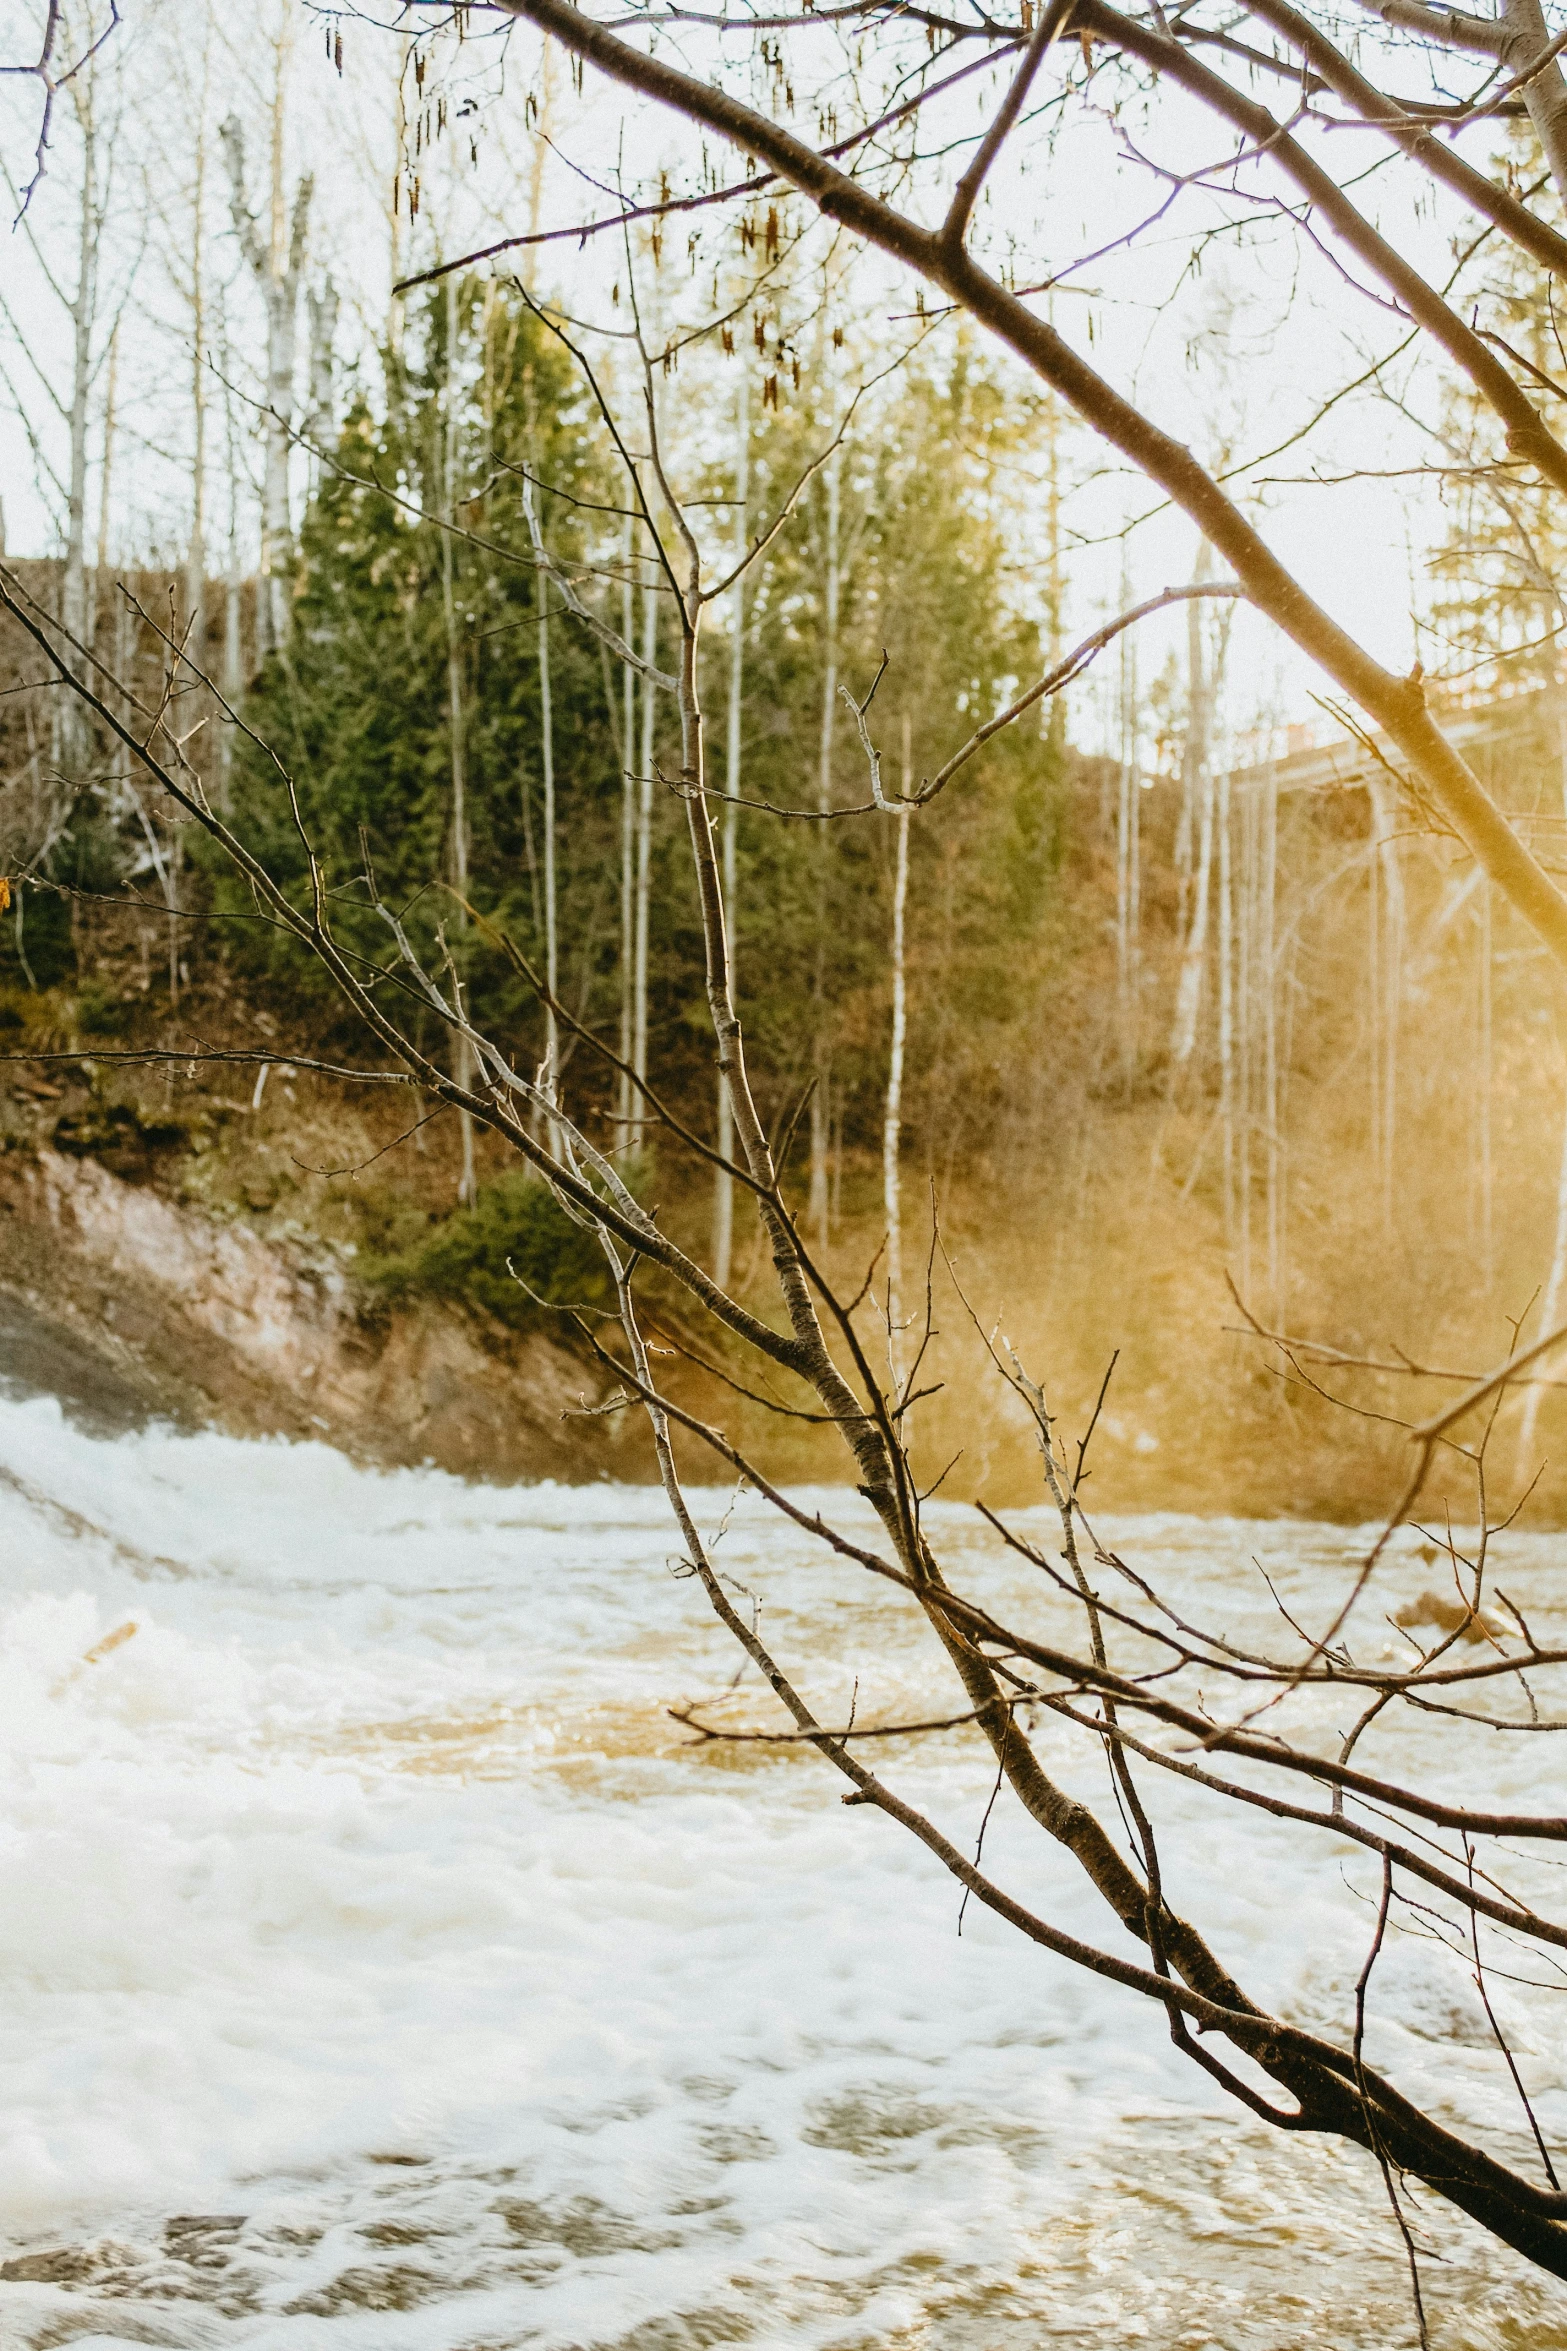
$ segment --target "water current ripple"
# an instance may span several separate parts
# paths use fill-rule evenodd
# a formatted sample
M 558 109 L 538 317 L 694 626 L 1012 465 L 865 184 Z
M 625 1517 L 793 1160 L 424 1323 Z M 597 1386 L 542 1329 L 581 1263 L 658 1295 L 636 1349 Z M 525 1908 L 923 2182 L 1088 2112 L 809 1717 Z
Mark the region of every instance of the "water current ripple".
M 0 2043 L 0 2343 L 24 2351 L 150 2344 L 202 2351 L 652 2351 L 747 2343 L 784 2351 L 999 2351 L 1057 2343 L 1193 2351 L 1384 2351 L 1411 2338 L 1402 2269 L 1374 2177 L 1351 2150 L 1276 2140 L 1178 2066 L 1159 2021 L 1032 1951 L 972 1907 L 959 1940 L 953 1890 L 889 1822 L 840 1805 L 832 1780 L 801 1750 L 693 1750 L 668 1707 L 721 1702 L 734 1662 L 672 1554 L 659 1498 L 622 1488 L 493 1492 L 430 1473 L 362 1473 L 324 1448 L 82 1430 L 46 1400 L 0 1402 Z M 1275 1900 L 1270 1823 L 1226 1819 L 1176 1783 L 1159 1794 L 1186 1900 L 1265 1997 L 1338 2030 L 1365 1942 L 1365 1857 L 1323 1840 L 1292 1911 Z M 862 1720 L 952 1710 L 943 1672 L 899 1609 L 742 1503 L 722 1552 L 825 1707 L 846 1702 L 857 1662 Z M 1426 2200 L 1438 2344 L 1567 2351 L 1561 2294 Z M 1461 1968 L 1409 1936 L 1388 1952 L 1379 2057 L 1423 2096 L 1480 2095 L 1488 2056 Z M 1294 1594 L 1344 1566 L 1342 1530 L 1151 1520 L 1117 1533 L 1178 1586 L 1245 1612 L 1261 1589 L 1253 1554 Z M 971 1841 L 991 1776 L 967 1733 L 884 1756 L 887 1772 Z M 986 1854 L 1074 1932 L 1098 1927 L 1070 1868 L 996 1813 Z M 1508 2023 L 1547 2131 L 1567 2134 L 1567 2071 L 1554 2011 L 1513 1987 Z M 1513 1538 L 1507 1583 L 1533 1611 L 1566 1619 L 1553 1545 Z M 932 1513 L 936 1539 L 976 1585 L 1011 1571 L 957 1506 Z M 1526 1795 L 1532 1754 L 1507 1754 L 1498 1770 Z M 1089 1793 L 1092 1756 L 1055 1759 Z

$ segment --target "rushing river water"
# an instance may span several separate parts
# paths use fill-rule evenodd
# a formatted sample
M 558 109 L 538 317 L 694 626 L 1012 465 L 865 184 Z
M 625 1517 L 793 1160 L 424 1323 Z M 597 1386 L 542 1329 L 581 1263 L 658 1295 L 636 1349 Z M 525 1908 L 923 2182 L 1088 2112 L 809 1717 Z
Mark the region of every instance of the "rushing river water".
M 1223 2101 L 1173 2054 L 1158 2016 L 1042 1954 L 970 1907 L 923 1852 L 801 1751 L 691 1750 L 666 1708 L 720 1698 L 737 1660 L 675 1558 L 662 1501 L 643 1490 L 476 1489 L 435 1473 L 365 1474 L 327 1450 L 167 1434 L 91 1435 L 40 1399 L 0 1402 L 0 2040 L 4 2057 L 0 2341 L 15 2351 L 153 2344 L 244 2351 L 675 2351 L 742 2342 L 787 2351 L 1017 2351 L 1043 2344 L 1381 2351 L 1413 2339 L 1405 2273 L 1374 2168 L 1352 2151 L 1278 2138 Z M 1157 1798 L 1183 1902 L 1260 1995 L 1340 2031 L 1369 1927 L 1364 1859 L 1319 1838 L 1286 1881 L 1266 1822 L 1235 1821 L 1171 1784 Z M 859 1663 L 861 1719 L 956 1711 L 946 1670 L 902 1608 L 741 1502 L 717 1553 L 826 1710 L 845 1704 Z M 1399 1937 L 1379 1967 L 1384 2013 L 1371 2053 L 1427 2098 L 1459 2089 L 1524 2163 L 1464 1969 L 1427 1940 Z M 1567 2298 L 1424 2197 L 1428 2296 L 1438 2345 L 1567 2347 Z M 1118 1531 L 1185 1590 L 1258 1606 L 1257 1557 L 1298 1596 L 1342 1573 L 1351 1539 L 1331 1529 L 1150 1520 Z M 969 1733 L 881 1753 L 877 1765 L 972 1846 L 992 1776 Z M 997 1806 L 985 1857 L 1069 1929 L 1105 1934 L 1074 1868 Z M 1567 2132 L 1560 2024 L 1499 1987 L 1546 2129 Z M 1001 1577 L 993 1538 L 954 1505 L 932 1523 L 972 1580 Z M 1514 1542 L 1509 1589 L 1551 1614 L 1560 1545 Z M 1537 1803 L 1538 1741 L 1517 1739 L 1491 1780 Z M 1098 1798 L 1095 1757 L 1045 1739 L 1065 1776 Z M 702 1516 L 717 1529 L 731 1498 L 704 1493 Z

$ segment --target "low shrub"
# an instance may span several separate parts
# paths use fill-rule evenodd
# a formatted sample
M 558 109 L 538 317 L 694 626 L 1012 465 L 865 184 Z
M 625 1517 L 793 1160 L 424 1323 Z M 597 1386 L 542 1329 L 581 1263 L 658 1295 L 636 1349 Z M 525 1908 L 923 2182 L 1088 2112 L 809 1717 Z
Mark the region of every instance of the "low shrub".
M 131 1016 L 131 1006 L 112 991 L 96 981 L 83 983 L 77 998 L 77 1025 L 84 1035 L 114 1036 L 124 1033 Z
M 570 1329 L 561 1316 L 549 1312 L 551 1306 L 571 1304 L 603 1309 L 612 1302 L 608 1273 L 597 1242 L 565 1215 L 544 1183 L 525 1171 L 515 1170 L 484 1186 L 472 1206 L 456 1209 L 402 1247 L 362 1249 L 357 1272 L 373 1294 L 393 1304 L 429 1297 L 472 1305 L 514 1329 Z

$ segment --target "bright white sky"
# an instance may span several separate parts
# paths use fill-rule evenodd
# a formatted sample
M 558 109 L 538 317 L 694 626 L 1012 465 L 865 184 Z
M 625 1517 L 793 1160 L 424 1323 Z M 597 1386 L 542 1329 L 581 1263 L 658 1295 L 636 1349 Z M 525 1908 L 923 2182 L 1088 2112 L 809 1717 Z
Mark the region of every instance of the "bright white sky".
M 101 251 L 106 320 L 120 314 L 110 559 L 173 555 L 189 530 L 190 313 L 185 291 L 199 129 L 206 126 L 208 286 L 222 289 L 237 378 L 257 384 L 261 309 L 231 233 L 215 126 L 232 110 L 248 129 L 253 206 L 263 207 L 273 41 L 288 28 L 287 177 L 307 167 L 317 181 L 310 274 L 331 273 L 343 301 L 339 356 L 366 359 L 387 318 L 398 32 L 277 0 L 239 12 L 206 0 L 124 0 L 124 25 L 104 54 L 97 89 L 116 152 L 111 217 Z M 1055 295 L 1055 320 L 1116 384 L 1212 463 L 1261 455 L 1401 336 L 1400 320 L 1353 292 L 1328 257 L 1264 212 L 1245 241 L 1221 237 L 1192 269 L 1193 238 L 1239 209 L 1200 192 L 1187 195 L 1133 247 L 1087 263 Z M 1373 396 L 1345 402 L 1311 443 L 1259 468 L 1248 492 L 1278 551 L 1329 609 L 1389 664 L 1409 666 L 1423 550 L 1441 531 L 1430 485 L 1377 479 L 1326 487 L 1297 477 L 1399 467 L 1429 452 L 1414 427 Z M 68 326 L 44 274 L 74 284 L 82 149 L 67 99 L 60 99 L 50 166 L 21 229 L 0 233 L 0 288 L 13 323 L 0 319 L 0 474 L 10 552 L 41 553 L 58 543 L 64 427 L 50 400 L 69 384 Z M 1177 98 L 1163 92 L 1150 119 L 1075 106 L 1052 151 L 1035 135 L 996 183 L 981 227 L 992 239 L 1010 231 L 1020 268 L 1035 277 L 1110 243 L 1159 207 L 1167 190 L 1121 143 L 1180 173 L 1223 153 L 1224 140 Z M 491 24 L 485 38 L 435 44 L 427 88 L 479 101 L 422 169 L 421 220 L 404 258 L 462 249 L 528 225 L 537 144 L 528 102 L 543 95 L 536 38 Z M 579 99 L 562 60 L 552 78 L 541 208 L 547 225 L 596 217 L 611 206 L 583 174 L 693 186 L 702 156 L 682 125 L 589 78 Z M 1194 533 L 1181 518 L 1154 514 L 1121 550 L 1119 526 L 1158 502 L 1085 437 L 1074 444 L 1069 526 L 1083 546 L 1072 562 L 1068 630 L 1078 634 L 1123 600 L 1123 560 L 1134 597 L 1191 574 Z M 1314 675 L 1249 614 L 1237 623 L 1235 724 L 1310 713 Z M 1447 274 L 1458 215 L 1430 202 L 1413 217 L 1402 164 L 1361 186 L 1360 197 L 1438 281 Z M 909 325 L 915 290 L 874 259 L 859 269 L 845 306 L 862 364 Z M 564 293 L 574 313 L 612 319 L 605 295 L 620 258 L 609 238 L 551 248 L 539 281 Z M 38 117 L 38 89 L 22 77 L 0 83 L 0 149 L 13 182 L 28 176 Z M 926 148 L 970 136 L 993 84 L 981 75 L 933 111 L 922 134 Z M 1016 521 L 1019 555 L 1044 547 L 1042 493 L 1021 485 Z M 221 413 L 215 425 L 209 537 L 220 544 L 227 521 Z M 1090 739 L 1112 683 L 1108 667 L 1074 702 L 1073 732 Z M 91 537 L 100 501 L 106 363 L 97 383 Z M 1407 91 L 1428 88 L 1421 52 L 1406 46 L 1390 79 Z M 714 213 L 701 218 L 704 262 L 735 230 Z M 237 429 L 244 467 L 259 463 L 253 423 L 240 408 Z M 1138 653 L 1144 677 L 1156 670 L 1165 641 L 1155 624 Z M 1064 48 L 1051 61 L 1047 99 L 1081 60 Z M 1361 168 L 1383 151 L 1371 135 L 1347 134 Z M 1473 134 L 1470 151 L 1482 163 L 1499 138 L 1494 125 Z M 11 59 L 26 53 L 17 19 L 42 7 L 12 8 Z M 341 78 L 325 51 L 335 27 L 345 43 Z M 1437 411 L 1430 377 L 1417 392 L 1422 414 Z M 674 224 L 668 250 L 684 260 L 686 226 Z M 245 494 L 240 527 L 253 534 L 253 496 Z

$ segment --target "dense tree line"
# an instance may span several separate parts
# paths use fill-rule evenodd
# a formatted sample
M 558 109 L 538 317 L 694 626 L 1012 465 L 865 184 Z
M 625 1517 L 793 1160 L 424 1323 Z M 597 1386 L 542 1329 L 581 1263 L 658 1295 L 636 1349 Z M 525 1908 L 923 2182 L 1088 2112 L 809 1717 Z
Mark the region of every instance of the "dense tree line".
M 583 384 L 524 303 L 495 285 L 432 298 L 385 361 L 385 399 L 358 398 L 318 480 L 300 535 L 292 633 L 254 683 L 230 787 L 239 826 L 297 894 L 310 889 L 309 840 L 340 937 L 383 961 L 393 940 L 371 892 L 405 916 L 422 953 L 451 954 L 482 1017 L 532 1063 L 543 1050 L 542 1010 L 500 943 L 503 932 L 541 972 L 546 958 L 540 596 L 523 503 L 531 477 L 551 552 L 619 625 L 627 567 L 615 469 Z M 960 347 L 952 364 L 897 379 L 839 453 L 834 481 L 819 467 L 750 593 L 744 615 L 736 907 L 743 1013 L 778 1117 L 816 1076 L 826 1084 L 835 1143 L 870 1140 L 885 1079 L 891 838 L 886 825 L 816 819 L 867 799 L 867 764 L 852 712 L 824 677 L 862 700 L 888 657 L 868 719 L 889 771 L 930 770 L 1040 662 L 1036 591 L 1013 577 L 1003 513 L 1034 428 Z M 965 773 L 935 824 L 915 829 L 910 925 L 916 985 L 915 1072 L 961 1108 L 949 1147 L 1011 1082 L 1003 1066 L 1032 1023 L 1061 938 L 1062 736 L 1032 728 Z M 561 996 L 573 1017 L 614 1043 L 623 969 L 620 907 L 624 770 L 637 767 L 618 668 L 551 592 L 546 599 Z M 700 939 L 685 873 L 666 707 L 655 724 L 648 1021 L 657 1081 L 706 1122 Z M 826 400 L 772 416 L 758 402 L 748 459 L 751 513 L 767 514 L 834 434 Z M 719 544 L 733 528 L 733 451 L 723 450 L 735 376 L 722 372 L 686 404 L 685 456 L 708 477 Z M 307 963 L 274 933 L 237 925 L 230 949 L 242 968 L 329 1005 Z M 569 1036 L 561 1049 L 567 1087 L 609 1114 L 613 1075 Z M 828 494 L 836 500 L 838 587 L 832 663 L 827 661 Z M 722 707 L 732 650 L 717 630 L 707 639 L 711 700 Z M 631 553 L 638 630 L 650 561 L 640 531 Z M 464 840 L 455 838 L 453 727 L 460 728 Z M 446 565 L 454 591 L 456 695 L 450 692 Z M 478 921 L 467 923 L 452 886 L 460 868 Z M 231 884 L 213 876 L 220 903 L 241 914 Z

